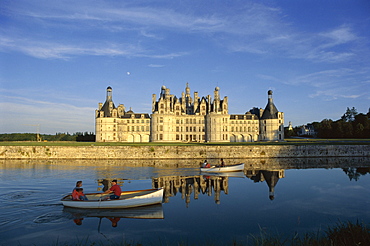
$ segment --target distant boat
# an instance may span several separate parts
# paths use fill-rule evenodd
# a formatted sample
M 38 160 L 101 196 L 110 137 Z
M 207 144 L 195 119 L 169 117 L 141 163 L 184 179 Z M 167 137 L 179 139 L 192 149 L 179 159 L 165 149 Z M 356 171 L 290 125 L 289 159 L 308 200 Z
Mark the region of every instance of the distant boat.
M 239 164 L 231 165 L 230 165 L 222 167 L 220 166 L 212 166 L 209 168 L 200 168 L 201 172 L 234 172 L 243 171 L 244 169 L 244 163 Z
M 96 209 L 105 208 L 128 208 L 144 206 L 156 204 L 161 204 L 163 200 L 163 188 L 158 189 L 153 189 L 130 191 L 125 191 L 121 193 L 120 199 L 110 200 L 104 200 L 105 198 L 110 196 L 108 194 L 96 193 L 85 194 L 88 200 L 84 201 L 72 200 L 72 195 L 68 195 L 61 199 L 61 201 L 65 207 L 82 208 L 92 208 Z

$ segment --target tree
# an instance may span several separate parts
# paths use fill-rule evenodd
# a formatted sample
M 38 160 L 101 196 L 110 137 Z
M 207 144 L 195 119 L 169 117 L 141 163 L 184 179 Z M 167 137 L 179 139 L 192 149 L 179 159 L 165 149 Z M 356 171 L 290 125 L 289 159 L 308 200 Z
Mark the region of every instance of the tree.
M 329 119 L 325 119 L 321 121 L 319 128 L 318 137 L 323 138 L 331 138 L 332 134 L 332 129 L 333 131 L 332 125 L 333 121 Z
M 358 113 L 355 107 L 351 107 L 353 108 L 351 110 L 348 106 L 347 109 L 345 113 L 341 118 L 343 120 L 347 122 L 351 122 L 355 120 L 355 117 Z
M 364 138 L 364 129 L 365 129 L 363 125 L 361 123 L 357 123 L 355 130 L 354 135 L 356 138 Z

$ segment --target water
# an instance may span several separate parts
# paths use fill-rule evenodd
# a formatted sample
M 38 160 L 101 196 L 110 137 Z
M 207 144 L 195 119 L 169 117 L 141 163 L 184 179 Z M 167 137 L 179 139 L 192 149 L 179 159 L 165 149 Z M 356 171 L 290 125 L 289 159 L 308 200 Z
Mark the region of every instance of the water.
M 340 221 L 362 221 L 370 224 L 370 165 L 367 159 L 343 159 L 263 160 L 249 160 L 246 164 L 251 163 L 242 175 L 233 175 L 236 177 L 204 176 L 190 162 L 172 167 L 166 163 L 146 161 L 127 166 L 123 162 L 101 161 L 56 161 L 52 162 L 40 161 L 1 161 L 0 166 L 0 198 L 1 202 L 0 225 L 0 245 L 64 245 L 64 243 L 86 245 L 92 242 L 103 243 L 113 242 L 142 243 L 146 245 L 173 245 L 177 242 L 192 245 L 210 244 L 217 245 L 229 244 L 234 240 L 241 243 L 252 242 L 252 237 L 266 231 L 270 233 L 288 237 L 297 232 L 301 235 L 306 232 L 324 231 L 329 225 L 334 225 Z M 99 192 L 104 189 L 103 180 L 119 179 L 123 190 L 145 189 L 165 185 L 165 203 L 159 206 L 121 211 L 108 211 L 104 214 L 97 214 L 93 211 L 78 211 L 64 208 L 59 200 L 72 190 L 77 180 L 82 180 L 85 192 Z M 302 163 L 308 168 L 303 170 Z M 113 226 L 116 221 L 118 226 Z

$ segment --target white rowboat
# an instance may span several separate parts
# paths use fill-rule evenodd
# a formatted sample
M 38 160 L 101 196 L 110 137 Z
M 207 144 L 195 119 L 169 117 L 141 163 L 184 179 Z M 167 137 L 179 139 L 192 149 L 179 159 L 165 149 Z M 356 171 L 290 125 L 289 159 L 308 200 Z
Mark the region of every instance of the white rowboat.
M 72 196 L 68 195 L 61 199 L 62 204 L 67 207 L 80 208 L 128 208 L 144 206 L 162 203 L 163 199 L 163 188 L 158 189 L 139 190 L 133 191 L 125 191 L 121 193 L 120 199 L 112 200 L 103 200 L 111 195 L 108 194 L 96 193 L 85 194 L 88 200 L 84 201 L 80 201 L 72 200 Z
M 244 169 L 244 163 L 240 163 L 242 164 L 238 164 L 221 167 L 219 166 L 212 166 L 209 168 L 200 168 L 201 172 L 234 172 L 243 171 Z

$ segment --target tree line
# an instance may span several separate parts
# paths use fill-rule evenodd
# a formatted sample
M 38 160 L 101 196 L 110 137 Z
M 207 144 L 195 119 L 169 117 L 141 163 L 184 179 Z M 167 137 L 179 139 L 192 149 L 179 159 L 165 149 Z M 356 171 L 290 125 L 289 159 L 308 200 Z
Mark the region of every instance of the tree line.
M 342 115 L 340 119 L 334 121 L 330 119 L 325 119 L 320 122 L 314 122 L 307 124 L 313 126 L 315 133 L 314 137 L 331 139 L 336 138 L 347 138 L 370 139 L 370 108 L 367 114 L 357 112 L 356 108 L 349 108 L 348 106 L 346 112 Z M 302 126 L 293 128 L 293 130 L 286 129 L 285 133 L 285 137 L 298 136 L 298 132 Z
M 0 141 L 54 141 L 73 141 L 90 142 L 94 142 L 95 140 L 95 134 L 90 132 L 91 133 L 87 132 L 81 133 L 83 132 L 78 132 L 71 134 L 67 132 L 68 133 L 56 133 L 55 135 L 49 134 L 26 133 L 18 133 L 0 134 Z

